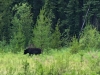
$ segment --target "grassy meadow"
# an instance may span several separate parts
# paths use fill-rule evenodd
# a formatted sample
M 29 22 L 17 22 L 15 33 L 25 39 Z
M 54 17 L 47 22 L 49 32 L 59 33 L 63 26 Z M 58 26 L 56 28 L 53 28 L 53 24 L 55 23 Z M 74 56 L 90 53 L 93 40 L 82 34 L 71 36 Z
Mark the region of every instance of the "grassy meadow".
M 52 50 L 48 53 L 44 53 L 40 55 L 32 55 L 34 56 L 23 55 L 23 52 L 17 53 L 19 54 L 14 54 L 10 52 L 8 53 L 0 53 L 0 75 L 100 75 L 100 52 L 94 51 L 83 52 L 79 52 L 75 54 L 71 54 L 69 50 L 70 49 L 65 48 L 65 49 L 57 51 L 58 50 Z

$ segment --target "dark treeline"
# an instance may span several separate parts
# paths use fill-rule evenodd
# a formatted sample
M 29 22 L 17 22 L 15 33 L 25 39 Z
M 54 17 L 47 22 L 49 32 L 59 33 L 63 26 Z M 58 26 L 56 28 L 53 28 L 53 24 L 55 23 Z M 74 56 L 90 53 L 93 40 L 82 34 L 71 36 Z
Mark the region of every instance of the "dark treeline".
M 86 25 L 86 23 L 89 23 L 94 26 L 99 30 L 100 30 L 100 25 L 99 27 L 100 21 L 100 1 L 98 0 L 0 0 L 0 41 L 6 40 L 6 44 L 16 45 L 17 48 L 24 46 L 22 47 L 29 45 L 27 44 L 32 43 L 37 47 L 45 48 L 48 47 L 57 48 L 60 46 L 64 46 L 66 41 L 65 40 L 70 38 L 74 36 L 78 37 L 82 27 L 83 25 L 83 29 Z M 88 10 L 88 14 L 86 16 L 86 14 Z M 52 41 L 50 40 L 53 39 Z M 50 43 L 51 42 L 53 43 Z

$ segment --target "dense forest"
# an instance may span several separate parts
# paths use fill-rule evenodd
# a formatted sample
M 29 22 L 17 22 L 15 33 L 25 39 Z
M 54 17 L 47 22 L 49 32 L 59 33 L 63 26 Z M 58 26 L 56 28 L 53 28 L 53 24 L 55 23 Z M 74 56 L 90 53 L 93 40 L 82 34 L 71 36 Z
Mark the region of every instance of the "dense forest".
M 16 49 L 12 49 L 13 52 L 20 51 L 20 49 L 26 48 L 30 43 L 34 44 L 34 46 L 43 49 L 53 48 L 53 49 L 61 47 L 68 46 L 68 43 L 70 40 L 71 42 L 73 37 L 79 38 L 80 36 L 81 31 L 83 31 L 83 30 L 87 24 L 89 24 L 96 28 L 99 32 L 100 28 L 100 1 L 98 0 L 0 0 L 0 41 L 1 45 L 11 47 Z
M 100 75 L 100 0 L 0 0 L 0 75 Z

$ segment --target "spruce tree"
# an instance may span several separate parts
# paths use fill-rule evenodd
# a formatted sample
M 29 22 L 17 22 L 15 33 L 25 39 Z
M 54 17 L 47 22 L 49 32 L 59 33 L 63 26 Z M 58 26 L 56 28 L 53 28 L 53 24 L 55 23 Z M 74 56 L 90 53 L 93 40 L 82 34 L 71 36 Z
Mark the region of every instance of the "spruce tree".
M 32 32 L 32 25 L 33 21 L 32 20 L 31 7 L 28 3 L 18 3 L 20 4 L 16 5 L 15 6 L 13 9 L 13 11 L 17 11 L 15 14 L 13 19 L 12 20 L 13 28 L 12 32 L 16 32 L 17 29 L 18 31 L 18 25 L 20 24 L 22 27 L 22 33 L 24 34 L 25 42 L 25 46 L 28 45 L 29 41 L 30 43 Z M 17 19 L 18 22 L 16 22 Z
M 14 53 L 16 53 L 22 51 L 20 50 L 24 48 L 25 40 L 24 35 L 22 31 L 22 27 L 21 24 L 18 24 L 18 27 L 16 28 L 18 28 L 16 32 L 13 32 L 13 36 L 12 34 L 10 41 L 10 45 L 12 49 L 11 51 Z M 17 24 L 17 22 L 19 21 L 16 19 L 15 19 Z
M 10 7 L 13 1 L 14 0 L 0 0 L 0 41 L 3 40 L 4 37 L 8 44 L 9 41 L 10 35 L 11 19 L 12 17 L 11 7 Z
M 13 23 L 14 25 L 12 29 L 13 32 L 10 40 L 10 46 L 13 48 L 12 51 L 13 52 L 15 53 L 21 51 L 21 50 L 23 47 L 25 42 L 24 35 L 22 31 L 22 26 L 20 22 L 19 23 L 19 18 L 18 20 L 16 16 L 15 15 L 12 21 L 12 25 Z
M 54 32 L 52 34 L 51 44 L 51 48 L 56 48 L 56 49 L 61 47 L 61 39 L 60 41 L 61 34 L 59 28 L 59 19 L 58 21 L 55 28 Z
M 36 24 L 33 30 L 33 36 L 34 34 L 33 41 L 34 45 L 37 47 L 41 48 L 42 49 L 46 49 L 50 47 L 50 42 L 51 30 L 50 32 L 51 28 L 51 22 L 50 18 L 46 16 L 46 12 L 44 8 L 44 6 L 40 11 L 40 13 L 37 20 Z

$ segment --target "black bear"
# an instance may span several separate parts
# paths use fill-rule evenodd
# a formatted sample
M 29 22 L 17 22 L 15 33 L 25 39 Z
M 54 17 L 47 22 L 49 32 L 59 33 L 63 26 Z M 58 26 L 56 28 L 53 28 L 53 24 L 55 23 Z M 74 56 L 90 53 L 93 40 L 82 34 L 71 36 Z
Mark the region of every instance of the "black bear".
M 41 52 L 43 51 L 39 48 L 26 48 L 28 49 L 24 50 L 24 54 L 30 53 L 28 54 L 30 55 L 35 54 L 35 55 L 43 53 Z

